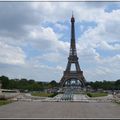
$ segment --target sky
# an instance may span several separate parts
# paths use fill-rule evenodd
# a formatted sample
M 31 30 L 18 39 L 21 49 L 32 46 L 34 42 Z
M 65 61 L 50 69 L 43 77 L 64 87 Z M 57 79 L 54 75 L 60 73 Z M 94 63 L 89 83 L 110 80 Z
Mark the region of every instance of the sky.
M 20 78 L 33 79 L 36 81 L 49 81 L 54 80 L 59 82 L 63 75 L 63 71 L 65 70 L 67 65 L 70 45 L 70 29 L 71 21 L 70 23 L 71 16 L 73 11 L 75 19 L 75 27 L 77 54 L 78 54 L 80 67 L 87 82 L 88 81 L 100 81 L 107 80 L 112 81 L 120 79 L 120 2 L 115 2 L 110 2 L 0 2 L 0 75 L 4 75 L 10 78 L 15 78 L 22 79 Z

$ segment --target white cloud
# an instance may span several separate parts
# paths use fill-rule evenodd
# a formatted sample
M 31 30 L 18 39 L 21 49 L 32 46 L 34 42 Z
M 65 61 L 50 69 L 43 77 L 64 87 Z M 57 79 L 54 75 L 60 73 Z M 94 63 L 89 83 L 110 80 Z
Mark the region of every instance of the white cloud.
M 85 20 L 90 21 L 100 20 L 99 19 L 102 15 L 104 12 L 104 7 L 106 6 L 101 5 L 101 7 L 96 7 L 97 5 L 96 3 L 92 3 L 82 2 L 84 3 L 78 2 L 80 3 L 74 2 L 63 2 L 59 3 L 61 2 L 56 3 L 50 2 L 43 3 L 39 2 L 35 2 L 31 4 L 31 7 L 36 11 L 39 16 L 42 16 L 42 22 L 50 21 L 54 23 L 58 21 L 64 22 L 65 21 L 69 21 L 69 17 L 72 15 L 72 11 L 73 11 L 76 18 L 78 19 L 76 19 L 77 23 L 79 21 Z M 98 6 L 100 6 L 99 4 Z M 99 17 L 98 15 L 99 13 Z M 42 9 L 39 9 L 40 8 Z
M 79 44 L 80 44 L 82 48 L 88 48 L 88 46 L 93 48 L 101 47 L 100 48 L 102 49 L 115 50 L 119 49 L 119 43 L 117 44 L 108 44 L 110 43 L 119 42 L 120 38 L 120 34 L 118 33 L 120 30 L 119 19 L 118 19 L 120 15 L 120 10 L 115 10 L 117 11 L 114 11 L 110 13 L 108 13 L 104 12 L 101 17 L 97 24 L 98 25 L 94 28 L 90 28 L 84 32 L 84 35 L 83 33 L 80 39 L 79 37 Z M 98 16 L 99 17 L 97 14 L 96 17 Z
M 120 62 L 120 54 L 118 54 L 114 56 L 113 57 L 109 56 L 105 58 L 102 58 L 100 62 L 104 65 L 106 65 L 106 64 L 110 66 L 118 65 L 119 67 L 120 63 L 119 60 Z M 112 63 L 112 64 L 111 65 L 111 63 Z
M 57 26 L 58 30 L 62 30 L 61 31 L 69 29 L 67 27 L 67 26 L 57 23 L 55 25 L 56 28 Z
M 61 52 L 65 53 L 68 51 L 69 43 L 67 42 L 65 42 L 59 39 L 62 39 L 58 37 L 60 36 L 54 32 L 56 31 L 52 30 L 54 29 L 50 27 L 42 27 L 32 26 L 30 27 L 29 25 L 29 32 L 28 37 L 27 39 L 31 41 L 34 46 L 43 51 L 50 51 L 48 52 L 52 51 L 56 52 L 60 51 L 58 52 L 62 51 Z
M 103 50 L 107 50 L 112 51 L 120 50 L 120 44 L 110 44 L 105 41 L 100 41 L 102 42 L 98 45 L 98 49 L 99 48 Z
M 61 58 L 64 56 L 60 55 L 60 53 L 58 53 L 52 52 L 54 53 L 50 52 L 52 53 L 47 53 L 40 57 L 42 58 L 42 59 L 47 61 L 55 63 L 56 62 L 58 62 L 64 59 Z
M 11 64 L 19 64 L 17 65 L 21 64 L 24 64 L 25 62 L 25 55 L 21 48 L 17 47 L 11 46 L 3 42 L 0 42 L 0 62 L 6 64 L 4 63 Z

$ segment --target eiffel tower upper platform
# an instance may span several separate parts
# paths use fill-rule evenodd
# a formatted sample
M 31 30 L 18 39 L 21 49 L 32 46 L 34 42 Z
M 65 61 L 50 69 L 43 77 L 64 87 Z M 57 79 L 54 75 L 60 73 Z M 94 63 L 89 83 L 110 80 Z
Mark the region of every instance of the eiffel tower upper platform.
M 74 86 L 79 86 L 84 87 L 85 85 L 86 80 L 85 79 L 83 75 L 83 71 L 81 71 L 80 66 L 78 60 L 76 48 L 75 37 L 75 28 L 74 24 L 75 20 L 74 16 L 72 14 L 71 21 L 71 37 L 70 50 L 69 54 L 68 61 L 66 69 L 63 74 L 63 76 L 60 81 L 60 83 L 61 87 L 68 86 L 72 86 L 76 85 Z M 72 65 L 76 66 L 75 67 L 75 70 L 71 70 Z

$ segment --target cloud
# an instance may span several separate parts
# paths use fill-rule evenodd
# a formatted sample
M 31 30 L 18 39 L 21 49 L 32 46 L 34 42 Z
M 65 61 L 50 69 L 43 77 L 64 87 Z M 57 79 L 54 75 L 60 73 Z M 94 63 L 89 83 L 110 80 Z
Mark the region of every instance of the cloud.
M 24 25 L 26 25 L 33 24 L 31 25 L 37 24 L 39 20 L 38 21 L 39 16 L 36 15 L 33 10 L 31 6 L 30 8 L 30 5 L 26 3 L 21 3 L 17 4 L 19 3 L 10 2 L 4 3 L 5 2 L 1 3 L 0 4 L 1 4 L 0 9 L 0 16 L 1 14 L 0 21 L 0 33 L 4 35 L 7 35 L 17 37 L 19 36 L 20 37 L 23 35 L 25 35 Z
M 47 53 L 42 56 L 41 57 L 42 60 L 44 60 L 55 63 L 55 62 L 59 62 L 64 60 L 62 55 L 59 54 L 61 53 L 49 52 L 51 53 Z
M 118 20 L 119 16 L 120 10 L 115 10 L 117 11 L 114 11 L 110 13 L 108 13 L 104 12 L 102 16 L 101 20 L 99 20 L 97 26 L 93 28 L 90 28 L 83 33 L 81 37 L 80 39 L 79 37 L 79 41 L 82 46 L 87 46 L 95 48 L 99 46 L 101 46 L 102 49 L 103 47 L 103 45 L 107 47 L 112 48 L 112 45 L 108 44 L 110 43 L 119 42 L 120 37 L 118 33 L 119 29 L 120 29 L 119 24 L 119 18 Z M 119 46 L 118 44 L 115 46 L 113 47 Z M 85 42 L 86 40 L 87 42 L 87 43 Z
M 103 50 L 112 51 L 116 51 L 120 50 L 120 44 L 110 44 L 105 41 L 103 41 L 99 44 L 98 48 L 102 49 Z
M 61 31 L 69 29 L 68 28 L 68 27 L 59 23 L 56 23 L 55 26 L 57 29 Z
M 29 36 L 30 39 L 35 42 L 35 44 L 39 46 L 41 48 L 45 50 L 48 49 L 52 49 L 51 46 L 55 46 L 57 40 L 57 36 L 56 35 L 50 27 L 46 28 L 40 27 L 35 28 L 35 27 L 32 29 L 31 30 Z M 45 48 L 47 49 L 44 49 Z
M 77 22 L 85 20 L 89 21 L 98 20 L 99 20 L 99 16 L 102 16 L 102 13 L 104 13 L 104 7 L 97 7 L 95 6 L 101 6 L 97 4 L 98 3 L 92 2 L 93 3 L 82 2 L 76 3 L 78 2 L 60 2 L 62 3 L 58 2 L 59 3 L 47 2 L 43 3 L 39 2 L 35 2 L 32 4 L 31 5 L 36 12 L 37 12 L 39 16 L 40 14 L 42 17 L 42 22 L 50 21 L 54 23 L 57 23 L 55 22 L 60 21 L 64 23 L 65 21 L 69 21 L 69 17 L 72 15 L 72 11 L 74 11 L 74 15 L 77 19 L 76 20 Z M 100 5 L 103 6 L 103 3 L 99 3 L 102 4 Z M 96 16 L 99 14 L 99 15 L 97 18 Z M 57 9 L 57 13 L 56 15 L 56 11 Z M 89 7 L 89 11 L 88 9 Z M 39 9 L 40 8 L 42 9 Z
M 25 55 L 21 48 L 17 47 L 14 47 L 7 44 L 3 42 L 0 42 L 0 63 L 13 64 L 13 65 L 16 64 L 14 65 L 24 64 L 25 62 Z
M 66 53 L 68 46 L 69 48 L 69 43 L 67 42 L 63 42 L 65 41 L 60 40 L 59 35 L 55 33 L 56 32 L 52 29 L 54 28 L 48 27 L 42 27 L 32 26 L 29 30 L 28 38 L 26 39 L 29 39 L 31 43 L 32 44 L 39 49 L 43 51 L 47 51 L 51 52 L 49 51 L 59 52 L 57 51 L 61 52 L 59 51 Z

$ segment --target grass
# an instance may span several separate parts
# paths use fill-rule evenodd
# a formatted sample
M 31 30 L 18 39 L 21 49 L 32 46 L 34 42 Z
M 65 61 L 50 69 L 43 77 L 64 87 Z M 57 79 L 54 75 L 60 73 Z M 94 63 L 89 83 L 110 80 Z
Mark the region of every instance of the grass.
M 34 96 L 47 97 L 53 97 L 57 95 L 57 93 L 33 93 L 30 95 Z
M 86 94 L 90 97 L 98 97 L 107 96 L 108 94 L 109 93 L 101 92 L 97 92 L 95 93 L 88 93 Z
M 0 106 L 5 105 L 11 103 L 11 101 L 7 100 L 0 100 Z
M 116 101 L 114 102 L 120 105 L 120 102 Z

